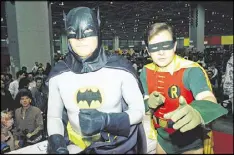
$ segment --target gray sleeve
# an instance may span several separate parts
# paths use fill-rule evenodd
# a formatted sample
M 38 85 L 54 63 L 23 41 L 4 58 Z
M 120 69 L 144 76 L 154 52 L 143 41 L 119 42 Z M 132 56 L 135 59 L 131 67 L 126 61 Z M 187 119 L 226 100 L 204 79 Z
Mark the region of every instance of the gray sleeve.
M 54 77 L 49 80 L 49 93 L 48 102 L 47 119 L 47 128 L 48 134 L 49 136 L 55 134 L 57 134 L 64 135 L 64 128 L 62 120 L 62 114 L 64 106 L 63 102 L 60 95 L 59 89 L 57 85 L 56 77 Z
M 202 68 L 196 67 L 190 67 L 192 68 L 187 68 L 184 73 L 183 80 L 183 82 L 184 84 L 187 89 L 192 91 L 194 97 L 196 97 L 196 95 L 204 91 L 211 91 L 211 89 L 209 88 L 204 72 L 200 69 Z
M 141 92 L 136 79 L 131 73 L 125 72 L 123 76 L 122 87 L 122 94 L 124 99 L 128 105 L 129 110 L 125 111 L 129 116 L 130 122 L 131 125 L 136 124 L 142 121 L 145 111 L 143 96 L 141 93 Z

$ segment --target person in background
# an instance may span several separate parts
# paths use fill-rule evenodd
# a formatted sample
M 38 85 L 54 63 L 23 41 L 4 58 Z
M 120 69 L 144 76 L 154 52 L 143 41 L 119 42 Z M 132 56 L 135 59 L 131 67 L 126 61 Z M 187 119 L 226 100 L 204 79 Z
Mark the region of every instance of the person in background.
M 197 63 L 201 64 L 201 65 L 204 69 L 206 66 L 206 64 L 204 60 L 204 54 L 201 52 L 199 52 L 198 55 L 198 59 Z
M 215 62 L 212 62 L 212 64 L 211 62 L 209 66 L 208 64 L 208 70 L 212 71 L 213 73 L 213 77 L 212 75 L 211 79 L 215 78 L 218 79 L 218 70 L 215 66 Z
M 5 74 L 3 73 L 1 73 L 1 79 L 5 84 L 6 77 L 5 79 Z
M 13 81 L 12 76 L 12 75 L 8 73 L 8 74 L 5 75 L 5 80 L 6 78 L 5 82 L 5 86 L 7 90 L 8 89 L 11 82 Z
M 30 91 L 30 90 L 25 89 L 21 89 L 17 95 L 17 100 L 21 105 L 21 107 L 15 110 L 15 126 L 13 130 L 13 134 L 15 141 L 15 145 L 20 148 L 24 147 L 28 145 L 35 144 L 41 141 L 43 137 L 42 138 L 43 128 L 43 120 L 42 116 L 41 111 L 40 109 L 31 105 L 32 101 L 32 95 Z
M 217 96 L 218 92 L 218 86 L 219 88 L 218 83 L 218 79 L 216 78 L 212 78 L 214 73 L 212 72 L 214 71 L 208 70 L 207 69 L 207 73 L 208 77 L 210 80 L 211 85 L 215 96 Z
M 18 90 L 25 89 L 29 89 L 29 82 L 30 82 L 28 78 L 26 77 L 25 77 L 21 79 L 20 78 Z
M 51 68 L 51 64 L 49 63 L 48 63 L 46 64 L 46 68 L 44 72 L 45 75 L 48 76 L 50 72 Z
M 28 76 L 27 77 L 29 81 L 29 87 L 28 87 L 30 90 L 35 87 L 36 87 L 36 83 L 34 79 L 33 73 L 32 72 L 28 73 Z
M 5 88 L 5 85 L 2 79 L 1 81 L 1 111 L 4 110 L 15 110 L 17 107 L 14 106 L 14 101 L 9 91 Z
M 23 66 L 21 70 L 22 70 L 24 73 L 25 71 L 26 77 L 28 72 L 27 71 L 27 67 L 25 66 Z
M 44 69 L 42 67 L 38 67 L 37 74 L 35 77 L 35 78 L 40 77 L 42 78 L 44 82 L 45 82 L 45 81 L 47 77 L 44 73 Z
M 225 75 L 224 80 L 223 87 L 223 91 L 224 95 L 228 95 L 229 96 L 229 100 L 232 105 L 231 104 L 232 108 L 232 115 L 233 113 L 233 53 L 232 53 L 230 58 L 227 63 Z
M 45 69 L 42 63 L 39 63 L 38 69 L 39 67 L 44 69 L 43 70 L 44 72 Z
M 25 72 L 21 70 L 16 73 L 16 77 L 17 79 L 13 81 L 9 84 L 9 88 L 8 89 L 10 92 L 13 98 L 14 99 L 15 99 L 17 92 L 18 94 L 19 82 L 20 80 L 25 77 Z
M 10 147 L 7 143 L 11 137 L 10 136 L 7 129 L 2 127 L 1 128 L 1 154 L 4 154 L 11 151 Z
M 11 129 L 12 131 L 12 127 L 14 123 L 12 111 L 4 110 L 5 111 L 1 111 L 1 142 L 4 143 L 5 143 L 5 145 L 9 146 L 10 149 L 7 151 L 12 151 L 16 149 L 14 143 L 14 139 Z
M 40 77 L 38 77 L 35 79 L 36 83 L 36 87 L 35 87 L 31 89 L 33 100 L 34 101 L 33 104 L 34 106 L 39 108 L 43 113 L 46 113 L 47 108 L 48 92 L 48 87 L 46 87 L 42 78 Z
M 37 72 L 37 70 L 39 66 L 38 62 L 35 62 L 35 64 L 32 69 L 32 72 L 35 76 Z
M 132 61 L 133 65 L 132 65 L 136 72 L 138 71 L 137 67 L 138 68 L 135 60 Z

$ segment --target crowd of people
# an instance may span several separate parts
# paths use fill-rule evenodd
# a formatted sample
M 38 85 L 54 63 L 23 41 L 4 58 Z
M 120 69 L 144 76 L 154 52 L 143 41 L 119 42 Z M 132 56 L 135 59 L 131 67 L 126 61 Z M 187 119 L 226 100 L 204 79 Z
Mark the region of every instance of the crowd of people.
M 1 152 L 7 152 L 11 151 L 30 145 L 37 143 L 45 138 L 46 132 L 46 127 L 45 125 L 46 121 L 46 117 L 48 94 L 48 87 L 45 86 L 45 81 L 51 69 L 51 67 L 48 62 L 45 69 L 41 63 L 35 62 L 35 65 L 29 73 L 27 67 L 23 66 L 16 74 L 16 78 L 13 79 L 11 74 L 7 73 L 1 73 L 1 137 Z

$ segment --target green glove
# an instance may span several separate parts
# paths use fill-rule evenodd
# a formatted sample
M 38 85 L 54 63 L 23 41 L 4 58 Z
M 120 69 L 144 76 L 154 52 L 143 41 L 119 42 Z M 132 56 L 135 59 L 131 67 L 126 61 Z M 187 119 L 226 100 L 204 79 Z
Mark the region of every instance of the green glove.
M 165 97 L 158 92 L 156 91 L 155 91 L 151 93 L 148 100 L 148 104 L 149 108 L 154 109 L 155 109 L 159 106 L 163 104 L 164 104 L 165 100 Z
M 200 113 L 192 107 L 189 105 L 187 103 L 184 97 L 182 96 L 180 96 L 179 99 L 179 103 L 180 103 L 179 107 L 175 110 L 164 115 L 165 120 L 166 119 L 170 119 L 174 122 L 173 128 L 176 130 L 180 129 L 180 130 L 182 133 L 193 129 L 198 126 L 198 125 L 202 123 L 202 119 Z

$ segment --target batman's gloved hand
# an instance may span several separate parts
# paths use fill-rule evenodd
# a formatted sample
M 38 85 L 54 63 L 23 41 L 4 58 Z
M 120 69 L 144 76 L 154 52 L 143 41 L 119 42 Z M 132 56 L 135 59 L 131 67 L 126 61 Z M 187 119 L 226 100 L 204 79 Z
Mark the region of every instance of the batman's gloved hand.
M 95 109 L 80 109 L 79 118 L 80 125 L 81 129 L 83 135 L 88 136 L 94 135 L 101 132 L 101 131 L 105 131 L 115 135 L 128 137 L 130 130 L 130 123 L 128 114 L 124 112 L 118 113 L 107 113 L 101 112 Z
M 65 140 L 63 136 L 59 134 L 55 134 L 50 136 L 49 136 L 48 140 L 47 153 L 50 154 L 69 154 L 69 152 L 66 145 Z
M 198 125 L 202 123 L 202 118 L 199 112 L 191 106 L 187 104 L 187 103 L 184 97 L 182 96 L 180 96 L 179 99 L 179 103 L 180 103 L 179 107 L 175 110 L 164 115 L 164 118 L 168 119 L 172 119 L 171 120 L 176 123 L 173 126 L 174 129 L 180 129 L 181 132 L 185 132 L 189 130 L 191 130 L 198 126 Z

